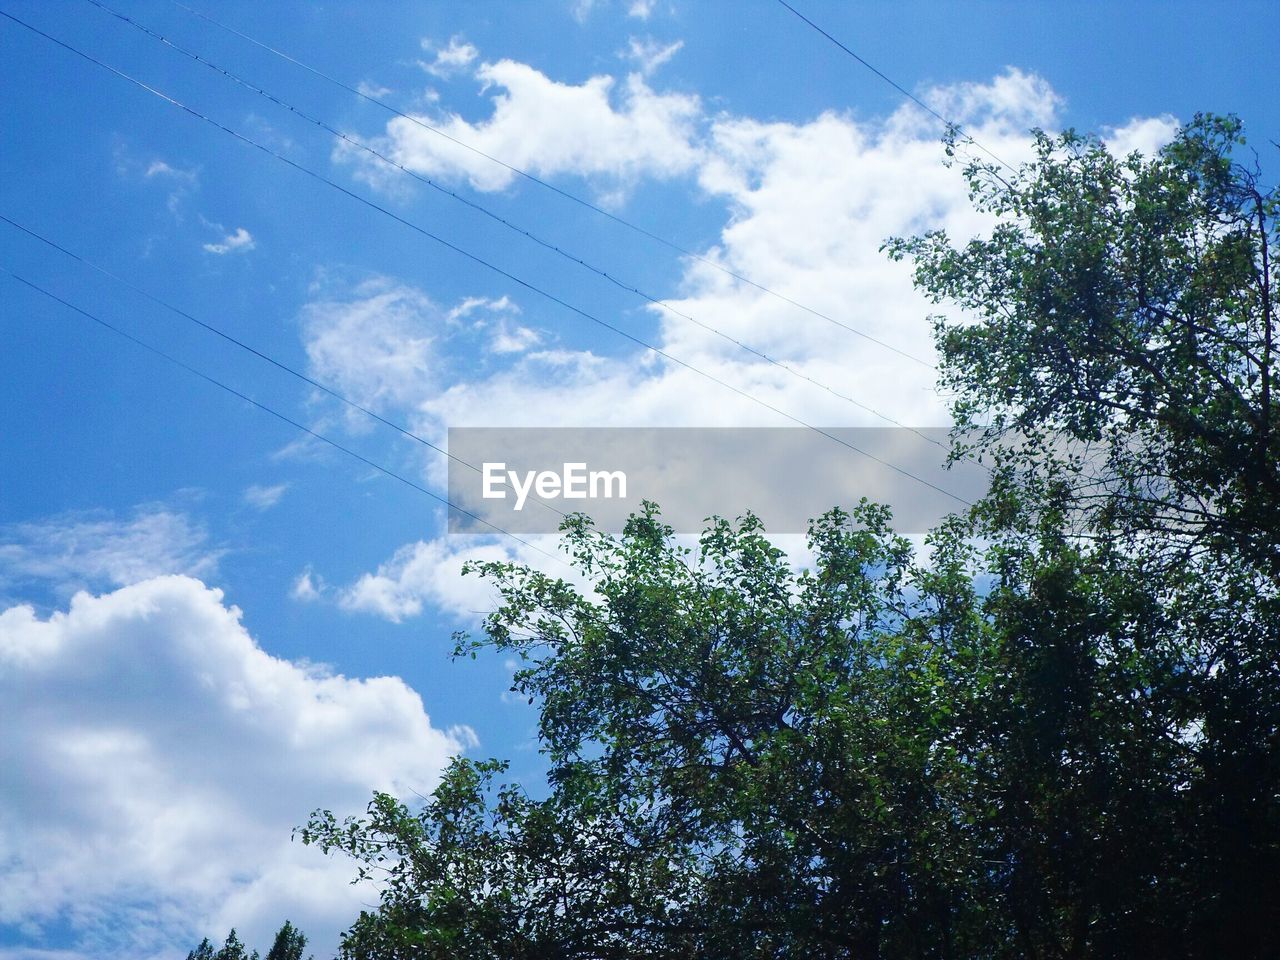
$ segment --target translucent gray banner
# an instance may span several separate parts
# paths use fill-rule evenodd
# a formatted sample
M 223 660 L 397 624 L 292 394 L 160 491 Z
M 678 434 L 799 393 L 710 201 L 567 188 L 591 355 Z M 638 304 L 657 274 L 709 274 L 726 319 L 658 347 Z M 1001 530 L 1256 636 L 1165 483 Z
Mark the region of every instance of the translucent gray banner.
M 710 516 L 736 517 L 751 511 L 760 517 L 770 533 L 804 533 L 811 519 L 837 506 L 850 508 L 864 497 L 892 508 L 895 529 L 904 533 L 924 532 L 986 493 L 990 475 L 980 464 L 964 463 L 945 468 L 949 432 L 944 428 L 830 428 L 821 433 L 804 428 L 452 428 L 448 431 L 449 463 L 450 533 L 493 532 L 466 512 L 513 533 L 555 533 L 565 513 L 586 513 L 601 530 L 617 533 L 645 499 L 658 503 L 665 521 L 681 533 L 699 533 Z

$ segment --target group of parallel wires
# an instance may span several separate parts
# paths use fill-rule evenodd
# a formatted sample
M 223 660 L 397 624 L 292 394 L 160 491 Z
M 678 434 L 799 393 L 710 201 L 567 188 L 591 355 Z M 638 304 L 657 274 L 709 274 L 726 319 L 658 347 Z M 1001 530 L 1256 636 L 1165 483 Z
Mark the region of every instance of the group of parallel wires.
M 972 505 L 964 498 L 742 388 L 553 293 L 535 281 L 502 268 L 483 255 L 465 247 L 202 112 L 175 97 L 26 20 L 0 9 L 0 17 L 82 60 L 332 190 L 572 314 L 601 327 L 719 387 L 877 463 L 964 506 Z M 202 67 L 326 132 L 376 163 L 407 176 L 649 305 L 729 342 L 735 348 L 892 425 L 918 434 L 929 443 L 939 443 L 883 412 L 689 314 L 568 249 L 415 170 L 278 95 L 99 0 L 83 1 Z M 285 52 L 177 0 L 169 2 L 206 23 L 465 150 L 527 182 L 672 252 L 719 272 L 738 283 L 912 362 L 933 370 L 929 361 L 759 282 L 711 257 L 705 256 L 464 141 L 418 115 L 404 111 Z M 0 267 L 14 281 L 374 470 L 440 502 L 451 510 L 552 560 L 563 560 L 397 471 L 391 469 L 237 389 L 15 271 Z M 45 234 L 0 212 L 0 221 L 62 255 L 148 299 L 176 317 L 218 337 L 374 421 L 474 472 L 481 469 L 401 424 L 113 272 Z M 1003 165 L 1003 161 L 785 1 L 778 3 L 943 124 Z M 543 508 L 565 515 L 540 499 Z

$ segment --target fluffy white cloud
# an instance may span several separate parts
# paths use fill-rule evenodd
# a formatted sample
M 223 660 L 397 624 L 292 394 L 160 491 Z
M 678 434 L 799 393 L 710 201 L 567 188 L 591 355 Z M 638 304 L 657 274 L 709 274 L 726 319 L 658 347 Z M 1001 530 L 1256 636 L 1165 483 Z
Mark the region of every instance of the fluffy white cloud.
M 1122 125 L 1104 130 L 1104 138 L 1110 149 L 1118 155 L 1125 156 L 1134 151 L 1150 156 L 1172 140 L 1180 125 L 1176 118 L 1168 115 L 1151 118 L 1137 117 Z
M 622 184 L 643 176 L 669 178 L 691 172 L 700 157 L 694 142 L 702 114 L 698 98 L 683 94 L 660 94 L 651 89 L 638 73 L 619 83 L 602 74 L 577 85 L 558 82 L 526 64 L 505 60 L 482 65 L 475 74 L 483 84 L 497 89 L 490 118 L 474 124 L 457 115 L 428 118 L 430 123 L 454 138 L 521 169 L 545 176 L 564 174 L 609 178 Z M 379 150 L 412 171 L 426 175 L 467 178 L 476 189 L 492 191 L 508 187 L 515 174 L 400 116 L 388 122 L 384 138 L 374 141 Z M 386 169 L 367 154 L 344 143 L 336 155 L 354 162 L 376 184 L 386 183 Z
M 341 591 L 338 602 L 345 609 L 372 613 L 394 622 L 420 614 L 425 602 L 430 602 L 464 619 L 483 613 L 491 606 L 493 594 L 490 588 L 477 577 L 465 578 L 461 576 L 461 566 L 468 560 L 504 560 L 509 558 L 507 551 L 498 545 L 480 545 L 460 548 L 439 540 L 426 542 L 422 541 L 402 547 L 374 573 L 365 574 L 349 587 Z
M 228 234 L 219 242 L 207 243 L 202 246 L 205 251 L 216 255 L 223 255 L 235 252 L 247 252 L 253 250 L 256 245 L 254 239 L 248 230 L 243 227 L 240 227 Z
M 349 813 L 363 808 L 371 789 L 425 793 L 432 788 L 444 763 L 471 738 L 467 731 L 443 732 L 432 726 L 419 697 L 398 678 L 353 679 L 271 657 L 258 646 L 219 592 L 190 577 L 152 578 L 105 595 L 78 594 L 67 610 L 42 619 L 30 606 L 16 606 L 0 613 L 0 857 L 0 924 L 19 925 L 34 942 L 46 924 L 69 925 L 86 957 L 173 957 L 204 933 L 221 936 L 233 924 L 250 943 L 264 943 L 286 915 L 312 935 L 318 956 L 328 951 L 370 893 L 350 887 L 351 866 L 290 841 L 290 831 L 318 805 Z
M 976 124 L 983 128 L 981 132 L 969 130 L 985 143 L 986 137 L 1003 136 L 1023 137 L 1030 127 L 1049 127 L 1055 123 L 1062 101 L 1045 79 L 1035 74 L 1013 68 L 1009 68 L 989 82 L 968 82 L 936 87 L 928 90 L 922 100 L 948 120 L 968 126 Z
M 885 417 L 910 426 L 942 426 L 949 418 L 936 388 L 928 315 L 940 311 L 913 289 L 909 265 L 891 263 L 879 249 L 886 238 L 942 228 L 961 241 L 991 226 L 973 210 L 961 172 L 944 165 L 938 121 L 910 102 L 883 119 L 863 120 L 832 111 L 804 122 L 768 122 L 728 115 L 705 117 L 694 100 L 667 114 L 656 142 L 679 143 L 675 167 L 648 168 L 652 145 L 610 135 L 611 125 L 627 115 L 607 105 L 608 78 L 597 78 L 578 88 L 558 84 L 527 66 L 507 62 L 482 68 L 504 89 L 491 120 L 473 126 L 456 120 L 450 132 L 503 158 L 545 173 L 632 169 L 656 177 L 689 170 L 702 194 L 723 200 L 730 212 L 717 243 L 687 262 L 679 292 L 665 301 L 669 307 L 720 331 L 721 336 L 663 309 L 651 308 L 658 325 L 654 345 L 690 365 L 812 425 L 885 426 Z M 514 355 L 490 371 L 461 367 L 408 411 L 420 428 L 440 434 L 445 426 L 634 426 L 787 425 L 780 415 L 690 369 L 641 350 L 608 359 L 559 343 Z M 1029 126 L 1055 127 L 1062 100 L 1042 78 L 1012 68 L 985 83 L 967 83 L 926 91 L 922 99 L 963 123 L 967 132 L 1010 164 L 1030 158 Z M 397 620 L 415 615 L 430 604 L 454 611 L 475 603 L 447 568 L 459 558 L 441 544 L 415 543 L 338 595 L 345 606 Z M 482 190 L 505 185 L 510 178 L 465 154 L 445 152 L 431 135 L 402 122 L 387 129 L 401 156 L 426 170 L 468 174 Z M 580 100 L 594 105 L 578 115 L 598 114 L 591 149 L 609 162 L 554 156 L 547 144 Z M 1153 149 L 1169 131 L 1173 121 L 1136 119 L 1113 133 L 1113 142 Z M 727 275 L 718 265 L 840 321 L 835 324 Z M 830 389 L 825 389 L 740 350 L 725 337 L 747 344 Z M 665 98 L 631 78 L 647 104 Z M 889 343 L 926 361 L 917 363 L 868 339 Z M 527 126 L 530 136 L 516 144 L 507 135 Z M 427 476 L 438 483 L 444 472 L 433 462 Z

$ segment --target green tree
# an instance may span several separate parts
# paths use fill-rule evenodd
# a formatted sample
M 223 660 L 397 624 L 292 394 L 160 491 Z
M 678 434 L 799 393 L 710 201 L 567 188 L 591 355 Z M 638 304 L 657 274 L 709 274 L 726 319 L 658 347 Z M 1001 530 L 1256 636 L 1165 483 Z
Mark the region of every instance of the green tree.
M 1170 684 L 1181 688 L 1176 716 L 1190 767 L 1168 866 L 1149 882 L 1183 886 L 1187 921 L 1176 925 L 1199 955 L 1262 955 L 1269 929 L 1280 925 L 1280 638 L 1276 611 L 1280 558 L 1280 441 L 1276 384 L 1277 192 L 1263 188 L 1255 156 L 1239 162 L 1246 144 L 1238 120 L 1201 115 L 1152 158 L 1114 157 L 1097 138 L 1036 134 L 1036 160 L 1011 177 L 994 166 L 975 162 L 965 169 L 976 205 L 1000 219 L 991 235 L 956 246 L 943 232 L 889 243 L 891 255 L 914 257 L 918 285 L 935 299 L 962 307 L 974 323 L 936 322 L 944 386 L 954 392 L 958 426 L 978 433 L 977 448 L 996 463 L 997 484 L 980 511 L 984 532 L 1055 528 L 1116 551 L 1152 599 L 1147 618 L 1166 618 Z
M 221 948 L 215 949 L 209 938 L 204 938 L 196 948 L 188 953 L 187 960 L 257 960 L 259 954 L 257 950 L 250 952 L 239 938 L 236 931 L 232 928 Z M 276 935 L 271 949 L 268 953 L 266 960 L 302 960 L 302 954 L 308 938 L 287 919 Z
M 1072 505 L 1098 533 L 1142 536 L 1149 551 L 1153 532 L 1167 538 L 1170 559 L 1224 550 L 1276 577 L 1280 570 L 1280 398 L 1276 394 L 1277 193 L 1262 188 L 1258 169 L 1233 159 L 1245 142 L 1236 119 L 1202 116 L 1186 127 L 1152 159 L 1113 156 L 1100 140 L 1069 131 L 1056 138 L 1035 133 L 1036 160 L 1012 175 L 992 164 L 973 162 L 965 170 L 977 208 L 999 218 L 992 234 L 956 246 L 943 231 L 887 244 L 892 257 L 914 257 L 917 285 L 937 302 L 955 304 L 975 323 L 935 322 L 943 388 L 953 393 L 957 428 L 980 433 L 978 445 L 992 455 L 1019 495 L 993 499 L 992 507 Z M 999 451 L 994 442 L 1013 433 L 1025 441 Z M 1007 513 L 994 516 L 997 527 L 1011 522 Z
M 956 395 L 957 435 L 996 466 L 992 493 L 970 516 L 954 518 L 930 534 L 923 563 L 873 504 L 819 518 L 810 529 L 811 569 L 796 573 L 753 518 L 712 522 L 693 551 L 679 546 L 651 506 L 614 539 L 574 517 L 563 533 L 589 590 L 507 563 L 474 565 L 502 595 L 480 638 L 459 637 L 459 656 L 490 648 L 523 660 L 514 688 L 535 702 L 550 775 L 544 798 L 502 781 L 504 763 L 458 759 L 420 809 L 377 794 L 366 816 L 345 821 L 319 810 L 302 831 L 303 840 L 356 858 L 359 876 L 382 879 L 379 908 L 363 913 L 342 942 L 347 958 L 951 958 L 1270 957 L 1280 918 L 1280 634 L 1271 390 L 1273 200 L 1230 156 L 1240 137 L 1235 121 L 1203 118 L 1152 159 L 1114 158 L 1092 138 L 1037 135 L 1037 158 L 1014 176 L 976 165 L 967 169 L 977 203 L 998 218 L 992 235 L 955 249 L 943 234 L 890 243 L 893 256 L 914 256 L 923 289 L 970 312 L 970 322 L 937 325 L 944 382 Z
M 234 928 L 229 933 L 222 947 L 214 956 L 215 960 L 258 960 L 258 954 L 256 950 L 250 954 L 239 938 Z
M 287 919 L 277 934 L 272 945 L 266 956 L 266 960 L 303 960 L 303 954 L 308 938 Z

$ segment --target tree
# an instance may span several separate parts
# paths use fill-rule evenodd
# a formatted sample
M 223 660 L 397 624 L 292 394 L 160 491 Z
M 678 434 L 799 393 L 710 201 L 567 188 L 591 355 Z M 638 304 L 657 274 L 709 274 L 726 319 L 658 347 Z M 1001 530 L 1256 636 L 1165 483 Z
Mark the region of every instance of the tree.
M 797 573 L 752 517 L 712 522 L 693 551 L 679 546 L 651 504 L 614 539 L 571 517 L 564 538 L 589 590 L 504 562 L 468 567 L 496 584 L 502 599 L 478 639 L 459 637 L 457 656 L 492 649 L 523 660 L 513 687 L 539 706 L 539 737 L 551 768 L 545 797 L 502 781 L 504 763 L 456 759 L 420 809 L 379 793 L 364 817 L 341 821 L 320 810 L 302 830 L 303 840 L 356 858 L 359 876 L 382 878 L 380 906 L 361 915 L 342 943 L 347 958 L 951 958 L 1270 957 L 1280 917 L 1280 616 L 1270 480 L 1276 466 L 1270 425 L 1272 199 L 1228 157 L 1239 131 L 1233 121 L 1200 119 L 1153 159 L 1114 159 L 1096 139 L 1037 135 L 1037 159 L 1011 178 L 991 168 L 969 167 L 976 201 L 999 218 L 992 236 L 956 249 L 941 234 L 889 244 L 892 255 L 914 256 L 923 288 L 976 314 L 975 323 L 938 324 L 944 382 L 955 391 L 959 435 L 997 467 L 992 492 L 970 516 L 951 518 L 929 536 L 924 561 L 892 530 L 885 510 L 870 504 L 820 517 L 810 529 L 811 568 Z
M 1273 576 L 1280 574 L 1280 398 L 1276 393 L 1277 192 L 1262 189 L 1258 167 L 1243 167 L 1232 155 L 1245 141 L 1235 118 L 1199 116 L 1153 158 L 1113 156 L 1100 140 L 1069 131 L 1056 138 L 1035 132 L 1036 160 L 1011 176 L 996 165 L 974 161 L 965 170 L 976 205 L 1000 220 L 992 234 L 955 247 L 943 231 L 887 244 L 891 256 L 915 259 L 917 285 L 938 302 L 953 302 L 977 322 L 961 324 L 936 319 L 942 385 L 955 394 L 956 427 L 980 432 L 979 447 L 996 454 L 994 440 L 1015 433 L 1026 440 L 998 454 L 996 462 L 1018 476 L 1019 498 L 997 498 L 993 504 L 1043 504 L 1031 491 L 1064 497 L 1092 523 L 1113 534 L 1157 533 L 1173 541 L 1171 556 L 1226 550 Z M 1091 459 L 1093 470 L 1079 456 L 1063 465 L 1064 449 Z
M 266 960 L 303 960 L 303 954 L 308 938 L 287 919 L 277 933 L 272 946 L 266 956 Z
M 1235 117 L 1198 116 L 1152 159 L 1113 157 L 1099 140 L 1068 132 L 1055 139 L 1037 132 L 1035 161 L 1010 178 L 993 165 L 972 162 L 965 171 L 978 206 L 1000 218 L 992 234 L 955 247 L 943 232 L 889 243 L 892 256 L 915 258 L 917 284 L 937 301 L 957 304 L 977 320 L 966 325 L 937 321 L 943 384 L 954 391 L 958 426 L 979 432 L 978 450 L 994 455 L 998 482 L 980 511 L 986 533 L 1040 524 L 1119 549 L 1173 626 L 1170 653 L 1188 705 L 1182 720 L 1195 771 L 1185 787 L 1196 800 L 1183 815 L 1190 838 L 1188 874 L 1189 941 L 1212 956 L 1214 944 L 1232 943 L 1233 955 L 1257 955 L 1263 929 L 1277 927 L 1280 898 L 1280 648 L 1276 612 L 1280 559 L 1280 441 L 1276 385 L 1277 191 L 1263 188 L 1256 155 L 1246 167 L 1234 158 L 1246 142 Z M 998 442 L 1013 433 L 1021 440 L 1001 450 Z
M 196 948 L 188 953 L 187 960 L 258 960 L 259 954 L 257 950 L 249 952 L 233 928 L 221 948 L 215 949 L 209 938 L 204 938 Z M 308 938 L 287 920 L 276 934 L 271 950 L 268 952 L 266 960 L 302 960 L 302 954 Z

